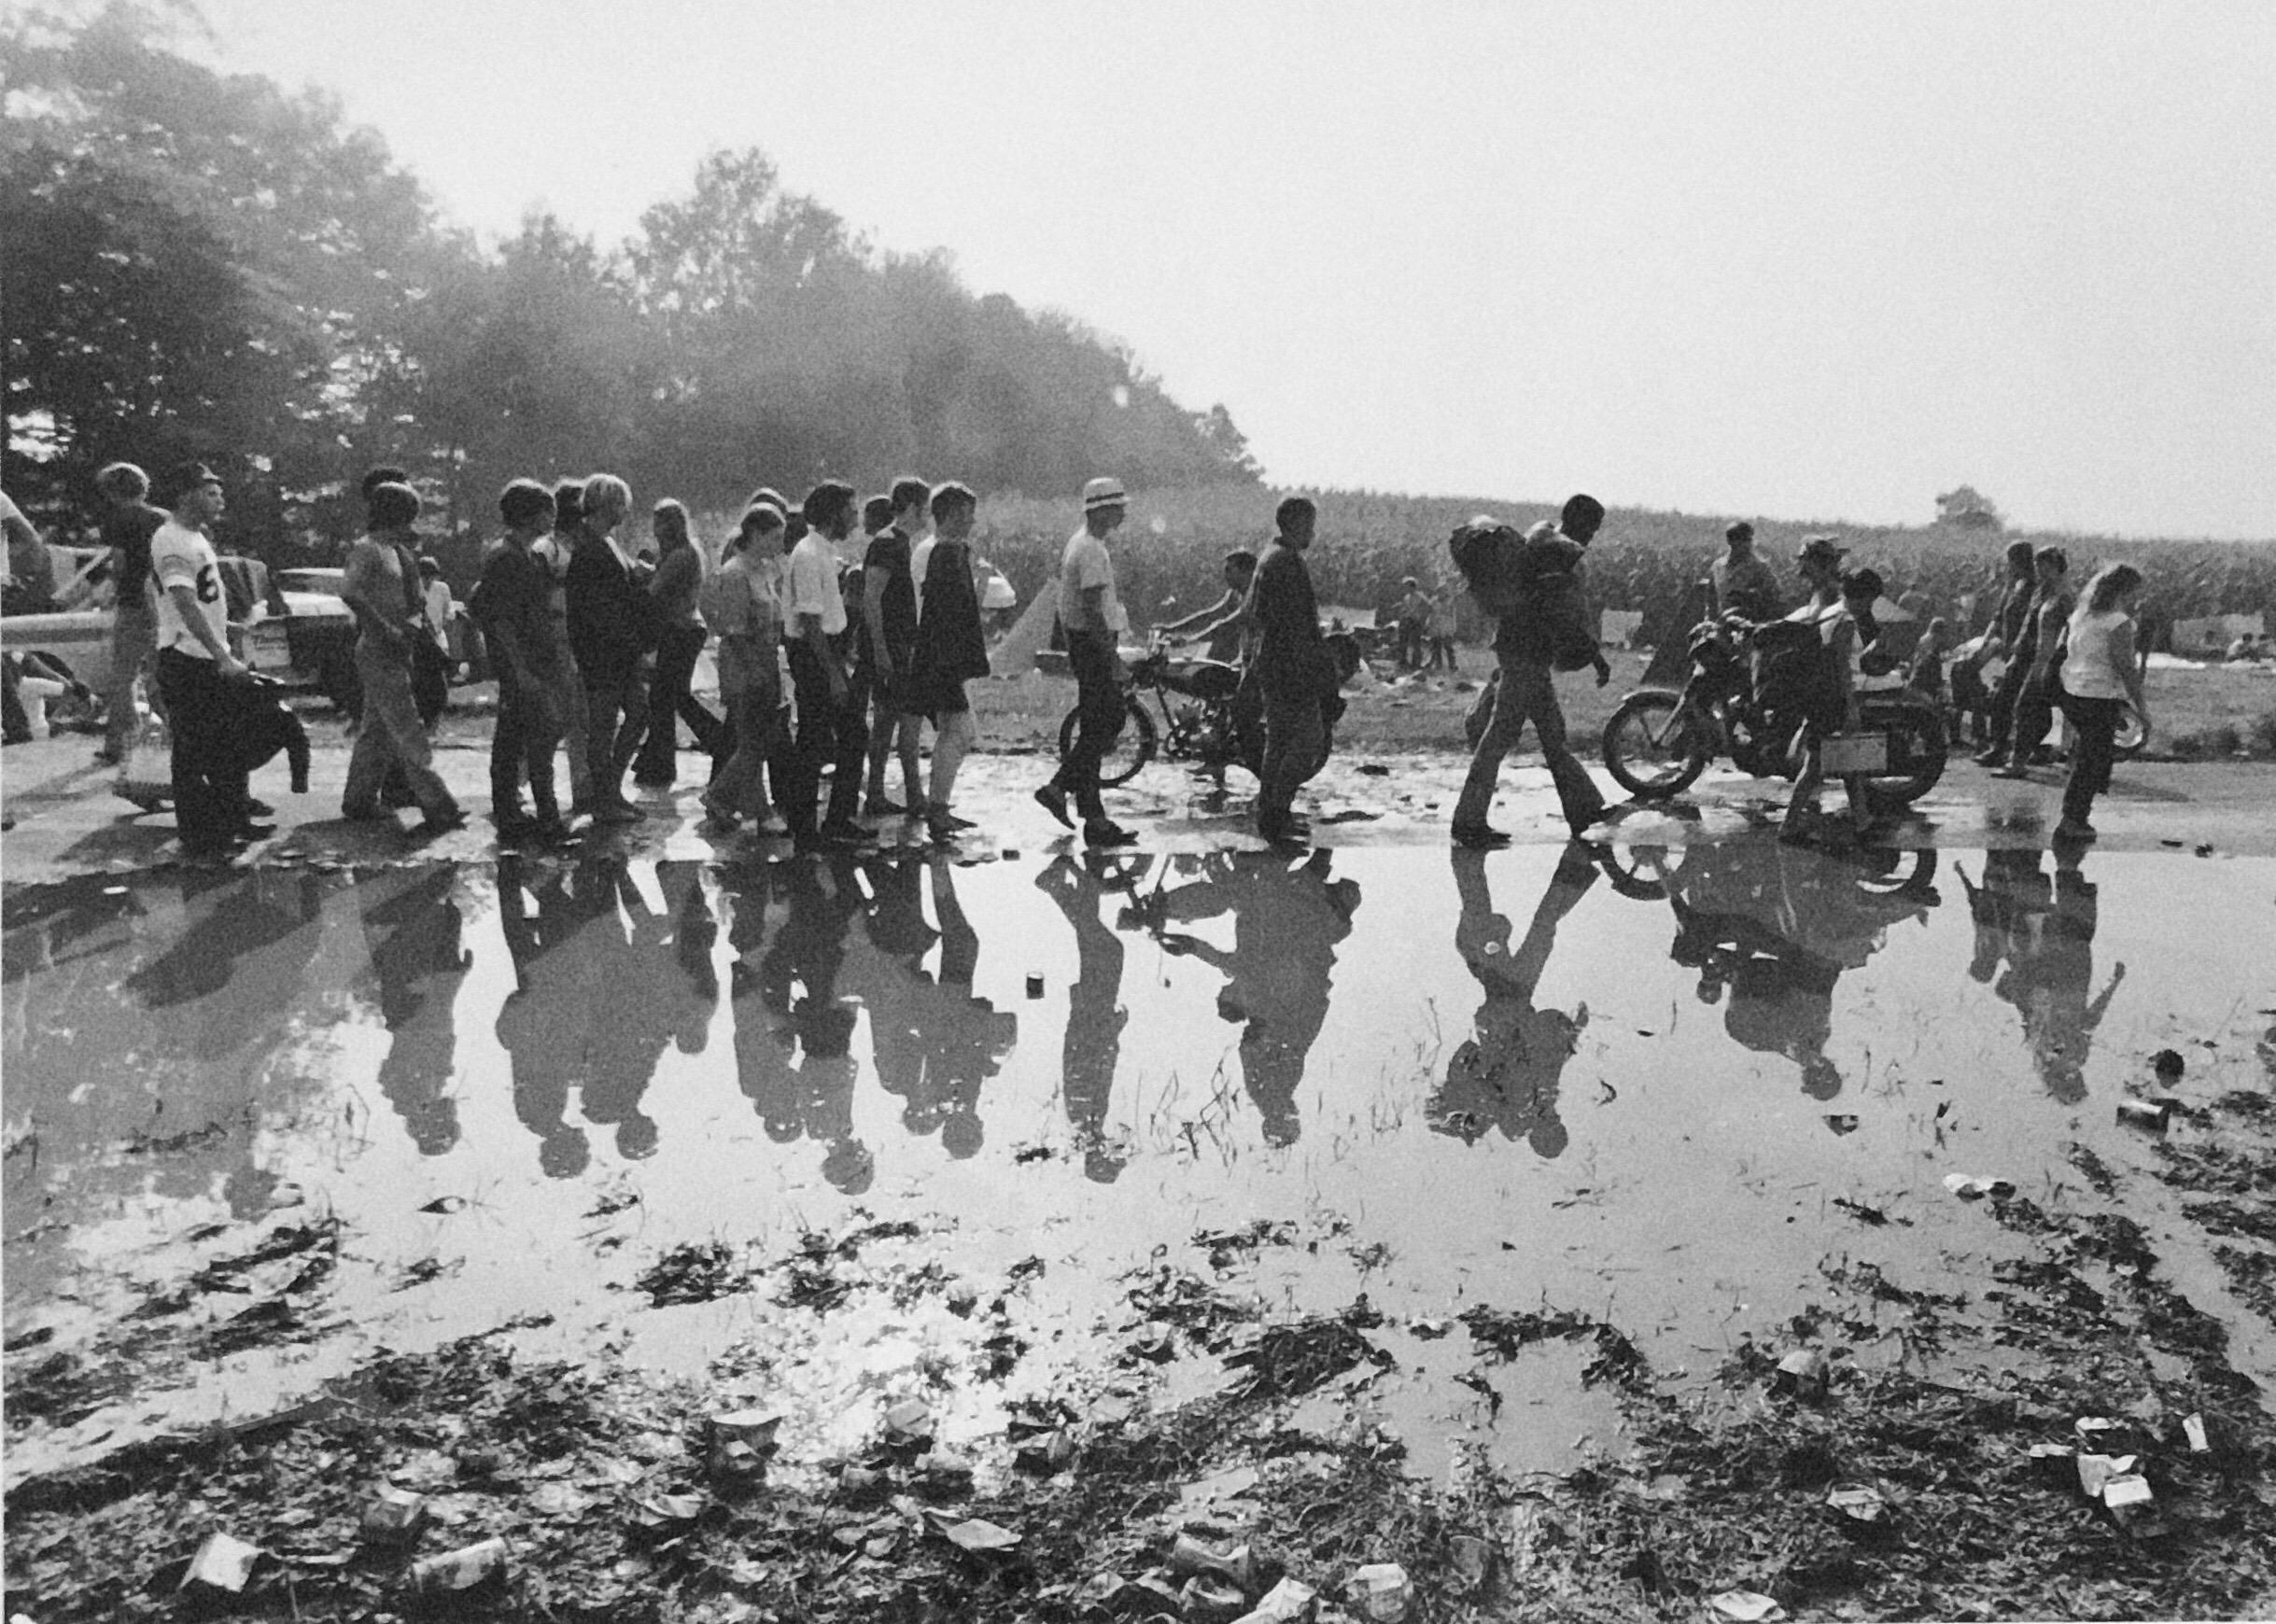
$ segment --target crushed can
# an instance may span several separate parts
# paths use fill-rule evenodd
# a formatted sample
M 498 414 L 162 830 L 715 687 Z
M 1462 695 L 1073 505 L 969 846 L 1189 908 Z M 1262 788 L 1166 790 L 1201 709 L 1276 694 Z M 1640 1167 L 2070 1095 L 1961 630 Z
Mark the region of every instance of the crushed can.
M 2188 1449 L 2192 1454 L 2201 1454 L 2210 1452 L 2212 1447 L 2205 1421 L 2201 1413 L 2193 1413 L 2184 1419 L 2182 1428 Z
M 1403 1567 L 1396 1563 L 1370 1563 L 1357 1568 L 1349 1583 L 1348 1591 L 1355 1611 L 1370 1624 L 1401 1624 L 1408 1617 L 1413 1597 L 1412 1581 Z
M 1247 1611 L 1244 1591 L 1241 1587 L 1220 1576 L 1210 1574 L 1197 1574 L 1187 1579 L 1179 1593 L 1180 1616 L 1187 1620 L 1209 1621 L 1213 1624 L 1229 1624 Z
M 1302 1624 L 1314 1617 L 1318 1593 L 1314 1588 L 1290 1577 L 1283 1577 L 1261 1599 L 1254 1609 L 1238 1620 L 1235 1624 Z
M 1229 1582 L 1244 1593 L 1256 1583 L 1256 1563 L 1248 1545 L 1220 1546 L 1180 1531 L 1173 1540 L 1167 1564 L 1171 1572 L 1177 1575 L 1214 1575 Z
M 2147 1099 L 2128 1099 L 2117 1101 L 2116 1119 L 2119 1124 L 2162 1134 L 2168 1131 L 2171 1114 L 2171 1103 Z
M 203 1542 L 190 1562 L 179 1588 L 184 1594 L 210 1597 L 239 1595 L 244 1591 L 263 1554 L 260 1548 L 223 1533 L 213 1533 Z
M 1800 1397 L 1813 1399 L 1824 1396 L 1829 1384 L 1830 1367 L 1823 1351 L 1811 1348 L 1794 1349 L 1781 1358 L 1774 1373 L 1773 1385 L 1776 1390 Z
M 414 1544 L 427 1520 L 429 1502 L 424 1494 L 383 1484 L 360 1515 L 358 1533 L 364 1544 L 386 1547 L 401 1548 Z
M 430 1601 L 458 1598 L 480 1592 L 503 1590 L 509 1576 L 510 1548 L 504 1538 L 495 1537 L 450 1552 L 414 1561 L 409 1573 L 409 1587 L 413 1596 Z

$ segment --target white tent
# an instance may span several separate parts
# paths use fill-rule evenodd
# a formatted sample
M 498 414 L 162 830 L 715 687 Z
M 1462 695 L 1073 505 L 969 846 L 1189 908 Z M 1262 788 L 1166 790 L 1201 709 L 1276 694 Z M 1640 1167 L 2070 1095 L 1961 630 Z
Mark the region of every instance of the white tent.
M 1022 675 L 1034 668 L 1036 655 L 1049 641 L 1057 612 L 1057 580 L 1053 577 L 1039 589 L 1001 642 L 990 652 L 990 665 L 994 674 L 1003 677 Z

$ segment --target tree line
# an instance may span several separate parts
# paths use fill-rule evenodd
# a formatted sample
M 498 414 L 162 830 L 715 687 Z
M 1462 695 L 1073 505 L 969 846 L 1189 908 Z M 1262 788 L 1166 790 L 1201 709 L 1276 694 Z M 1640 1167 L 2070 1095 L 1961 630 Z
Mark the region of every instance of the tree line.
M 6 486 L 35 516 L 69 523 L 91 511 L 93 470 L 119 457 L 151 469 L 195 456 L 223 471 L 231 485 L 231 545 L 289 560 L 302 538 L 352 534 L 356 478 L 375 462 L 406 466 L 456 529 L 487 521 L 490 499 L 509 476 L 610 470 L 700 509 L 729 509 L 761 479 L 787 489 L 822 478 L 918 471 L 999 491 L 1066 494 L 1103 469 L 1140 485 L 1256 484 L 1260 475 L 1226 408 L 1188 413 L 1134 357 L 1066 315 L 966 289 L 947 253 L 884 253 L 816 199 L 784 189 L 777 166 L 756 148 L 710 154 L 686 195 L 655 203 L 628 241 L 609 248 L 542 213 L 493 250 L 443 219 L 421 184 L 328 97 L 206 67 L 172 48 L 178 22 L 133 0 L 116 0 L 91 16 L 27 9 L 0 33 L 6 121 L 0 139 L 0 324 L 5 324 Z

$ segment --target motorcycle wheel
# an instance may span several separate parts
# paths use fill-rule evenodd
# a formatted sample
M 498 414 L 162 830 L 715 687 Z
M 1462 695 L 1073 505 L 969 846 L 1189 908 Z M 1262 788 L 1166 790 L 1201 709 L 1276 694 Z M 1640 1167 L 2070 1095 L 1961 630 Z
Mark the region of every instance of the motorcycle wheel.
M 1646 690 L 1625 698 L 1604 726 L 1601 749 L 1607 770 L 1624 790 L 1639 800 L 1665 800 L 1690 786 L 1704 770 L 1709 757 L 1708 746 L 1696 721 L 1679 709 L 1679 695 L 1667 690 Z
M 1117 788 L 1129 782 L 1157 754 L 1158 735 L 1155 722 L 1134 694 L 1128 701 L 1123 725 L 1099 769 L 1102 788 Z M 1062 763 L 1071 754 L 1080 723 L 1080 707 L 1067 713 L 1060 729 L 1058 748 Z
M 1909 805 L 1928 792 L 1940 779 L 1947 763 L 1948 746 L 1943 721 L 1932 706 L 1904 705 L 1893 707 L 1886 716 L 1868 724 L 1885 726 L 1889 738 L 1890 773 L 1870 777 L 1869 787 L 1876 799 L 1886 804 Z

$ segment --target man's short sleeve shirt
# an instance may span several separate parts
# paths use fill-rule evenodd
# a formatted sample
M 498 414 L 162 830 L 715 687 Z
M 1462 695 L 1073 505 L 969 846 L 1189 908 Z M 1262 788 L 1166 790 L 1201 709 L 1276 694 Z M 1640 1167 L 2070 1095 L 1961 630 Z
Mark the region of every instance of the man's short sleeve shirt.
M 1117 595 L 1115 572 L 1111 555 L 1103 540 L 1090 533 L 1087 526 L 1071 537 L 1062 555 L 1059 614 L 1067 630 L 1116 634 L 1129 624 Z M 1103 588 L 1100 619 L 1090 617 L 1082 594 L 1089 588 Z
M 194 613 L 211 632 L 215 641 L 226 648 L 227 610 L 218 555 L 209 539 L 168 518 L 154 533 L 151 543 L 152 570 L 159 588 L 157 631 L 158 646 L 204 660 L 213 658 L 205 644 L 200 640 L 171 589 L 176 586 L 188 586 L 194 595 Z
M 847 629 L 847 613 L 838 581 L 838 556 L 827 539 L 817 532 L 810 532 L 792 550 L 788 574 L 789 600 L 785 609 L 790 616 L 817 618 L 823 635 L 836 637 Z

